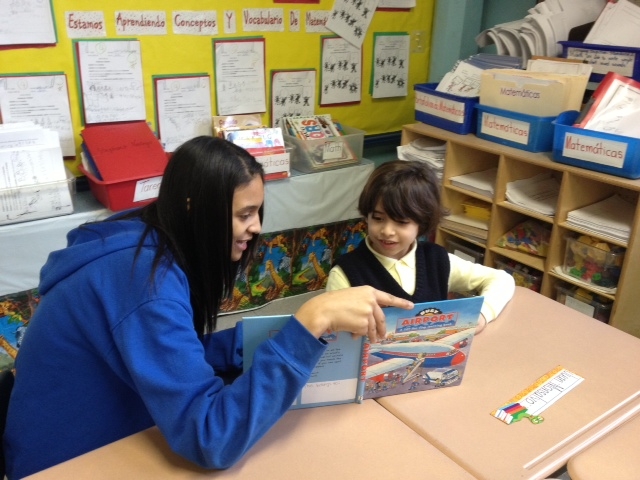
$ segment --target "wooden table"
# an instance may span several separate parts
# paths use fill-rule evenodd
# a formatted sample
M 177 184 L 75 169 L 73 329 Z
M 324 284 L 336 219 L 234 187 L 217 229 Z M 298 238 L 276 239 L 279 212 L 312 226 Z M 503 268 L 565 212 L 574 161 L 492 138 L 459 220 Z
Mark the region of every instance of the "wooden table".
M 640 439 L 640 415 L 632 419 L 611 432 L 594 444 L 570 459 L 568 463 L 568 471 L 572 480 L 600 480 L 608 478 L 618 480 L 637 480 L 640 475 L 640 457 L 639 453 Z
M 460 386 L 378 399 L 379 403 L 476 477 L 490 480 L 532 478 L 544 478 L 565 465 L 570 458 L 640 411 L 640 340 L 527 289 L 517 287 L 515 296 L 498 318 L 474 339 L 464 377 Z M 559 365 L 584 378 L 583 382 L 542 413 L 545 422 L 535 425 L 524 419 L 509 426 L 489 414 L 530 385 L 537 379 Z
M 385 479 L 422 480 L 426 477 L 451 480 L 472 480 L 472 476 L 388 412 L 373 400 L 368 400 L 360 404 L 350 404 L 289 411 L 247 455 L 232 468 L 222 471 L 207 471 L 199 468 L 172 452 L 157 428 L 144 431 L 28 477 L 31 480 L 81 479 L 85 480 L 234 479 L 322 480 L 333 479 Z

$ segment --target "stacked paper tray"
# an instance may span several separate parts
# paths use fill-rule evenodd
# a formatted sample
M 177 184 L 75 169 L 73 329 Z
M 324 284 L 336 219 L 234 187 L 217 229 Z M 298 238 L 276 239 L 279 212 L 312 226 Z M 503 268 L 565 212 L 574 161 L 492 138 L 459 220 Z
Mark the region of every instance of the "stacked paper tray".
M 552 151 L 554 127 L 552 123 L 556 116 L 540 117 L 487 106 L 478 103 L 475 108 L 478 110 L 476 136 L 491 141 L 501 144 L 533 152 Z
M 574 41 L 559 41 L 563 49 L 562 55 L 565 58 L 583 61 L 594 66 L 589 80 L 592 82 L 600 82 L 609 70 L 640 81 L 640 48 L 609 45 L 590 44 Z
M 74 199 L 76 191 L 76 177 L 65 167 L 66 178 L 62 180 L 42 183 L 25 185 L 18 187 L 0 188 L 0 225 L 22 222 L 70 214 L 74 213 Z
M 436 90 L 438 83 L 427 83 L 414 85 L 415 95 L 415 119 L 421 122 L 460 134 L 475 133 L 475 111 L 474 107 L 478 101 L 478 97 L 464 97 L 437 91 Z
M 554 122 L 553 147 L 552 155 L 554 161 L 617 176 L 635 179 L 640 178 L 640 139 L 572 127 L 579 113 L 571 111 L 561 113 Z

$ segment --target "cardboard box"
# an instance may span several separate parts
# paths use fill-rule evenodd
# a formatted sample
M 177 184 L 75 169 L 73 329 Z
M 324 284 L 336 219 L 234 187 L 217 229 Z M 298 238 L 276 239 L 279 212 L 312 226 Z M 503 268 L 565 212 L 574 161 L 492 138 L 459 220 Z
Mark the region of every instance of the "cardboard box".
M 482 72 L 481 77 L 479 103 L 486 106 L 507 110 L 518 113 L 541 117 L 556 116 L 566 110 L 580 110 L 588 80 L 587 75 L 572 75 L 509 69 L 490 69 Z
M 474 107 L 478 102 L 478 97 L 464 97 L 437 91 L 436 90 L 438 83 L 427 83 L 414 85 L 415 95 L 415 119 L 421 122 L 460 134 L 465 134 L 474 133 L 476 127 L 475 118 L 476 112 Z

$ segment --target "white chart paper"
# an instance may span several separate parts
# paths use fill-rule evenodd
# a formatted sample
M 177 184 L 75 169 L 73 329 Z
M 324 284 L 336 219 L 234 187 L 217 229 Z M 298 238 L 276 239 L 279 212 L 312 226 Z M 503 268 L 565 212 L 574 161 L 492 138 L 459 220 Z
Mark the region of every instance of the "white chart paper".
M 57 132 L 59 136 L 61 148 L 64 156 L 76 156 L 76 147 L 71 116 L 66 76 L 62 73 L 54 75 L 13 76 L 7 77 L 0 77 L 0 113 L 5 124 L 28 121 Z
M 198 76 L 159 78 L 155 79 L 156 95 L 156 103 L 158 111 L 158 122 L 159 138 L 166 152 L 172 152 L 185 141 L 200 135 L 212 135 L 212 115 L 210 81 L 208 74 L 207 76 Z
M 265 44 L 264 39 L 249 39 L 245 40 L 214 41 L 216 93 L 218 115 L 227 115 L 262 112 L 266 112 L 265 57 Z
M 140 42 L 135 40 L 118 40 L 116 41 L 78 41 L 76 46 L 81 80 L 82 98 L 84 110 L 85 123 L 90 124 L 95 123 L 146 120 L 144 89 L 142 71 Z

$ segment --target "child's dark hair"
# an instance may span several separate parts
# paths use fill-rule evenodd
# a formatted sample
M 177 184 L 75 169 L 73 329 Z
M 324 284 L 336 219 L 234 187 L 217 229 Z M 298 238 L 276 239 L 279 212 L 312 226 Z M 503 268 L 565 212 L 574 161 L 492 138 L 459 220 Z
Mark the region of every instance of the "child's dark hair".
M 379 200 L 386 214 L 394 221 L 411 220 L 419 224 L 419 236 L 432 234 L 435 230 L 441 219 L 448 212 L 441 206 L 440 189 L 440 184 L 434 172 L 428 164 L 418 161 L 409 161 L 395 160 L 381 164 L 376 168 L 369 178 L 360 196 L 358 206 L 359 211 L 365 218 L 374 211 Z

